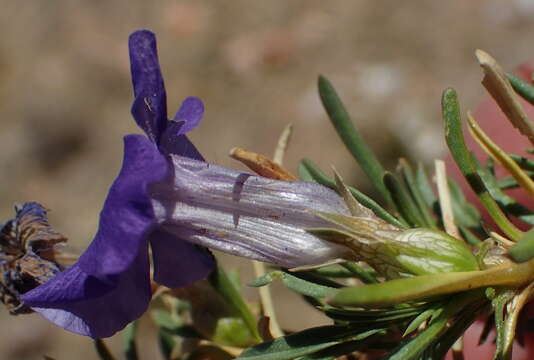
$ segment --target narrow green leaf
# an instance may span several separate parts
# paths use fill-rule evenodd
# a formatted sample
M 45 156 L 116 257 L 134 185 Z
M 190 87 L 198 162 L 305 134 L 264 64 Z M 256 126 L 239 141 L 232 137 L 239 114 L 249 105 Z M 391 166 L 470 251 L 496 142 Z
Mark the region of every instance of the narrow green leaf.
M 478 318 L 489 310 L 489 305 L 482 305 L 478 303 L 470 304 L 460 312 L 457 317 L 440 337 L 433 342 L 435 343 L 424 352 L 429 354 L 428 359 L 443 359 L 447 353 L 454 344 L 476 320 Z
M 356 263 L 352 262 L 346 262 L 341 264 L 344 268 L 350 271 L 353 275 L 364 283 L 366 284 L 377 283 L 379 282 L 376 278 L 371 272 L 364 269 Z
M 505 74 L 516 93 L 517 93 L 526 100 L 532 104 L 534 104 L 534 86 L 526 82 L 520 78 L 510 73 Z
M 411 227 L 425 227 L 425 222 L 421 213 L 416 205 L 414 200 L 410 195 L 404 182 L 399 181 L 394 174 L 385 171 L 383 181 L 392 198 L 393 201 L 401 216 L 409 223 Z
M 359 350 L 365 347 L 370 341 L 378 336 L 382 336 L 386 334 L 386 329 L 375 329 L 363 333 L 357 337 L 362 338 L 357 340 L 344 342 L 340 344 L 335 345 L 310 355 L 299 358 L 299 360 L 334 360 L 343 356 L 343 355 L 347 355 Z
M 497 180 L 497 185 L 501 190 L 505 190 L 514 189 L 519 187 L 519 185 L 515 179 L 510 176 L 506 176 Z M 532 178 L 532 172 L 528 175 Z
M 102 339 L 95 339 L 94 342 L 95 347 L 98 355 L 101 360 L 115 360 L 114 356 L 113 356 L 105 343 Z
M 434 191 L 427 176 L 422 163 L 418 163 L 415 179 L 417 187 L 420 191 L 423 198 L 429 208 L 433 209 L 438 200 L 435 195 Z
M 304 271 L 290 272 L 285 270 L 283 271 L 292 276 L 296 277 L 302 280 L 327 287 L 327 288 L 331 288 L 338 289 L 346 286 L 335 281 L 318 275 L 312 271 Z
M 233 307 L 236 312 L 241 316 L 253 336 L 259 341 L 261 340 L 257 327 L 256 320 L 239 292 L 232 283 L 232 282 L 221 267 L 217 267 L 215 271 L 209 276 L 209 280 L 214 289 L 225 298 L 229 305 Z
M 419 187 L 417 182 L 412 168 L 406 160 L 402 159 L 399 162 L 400 172 L 406 185 L 408 190 L 413 198 L 421 216 L 425 226 L 434 229 L 438 229 L 436 223 L 436 219 L 432 215 L 431 207 L 426 202 L 423 195 L 423 191 L 427 191 L 426 188 L 422 190 Z
M 316 284 L 302 279 L 282 271 L 274 271 L 254 280 L 248 284 L 251 286 L 258 287 L 266 285 L 270 283 L 275 279 L 281 279 L 284 284 L 289 288 L 302 295 L 318 298 L 322 298 L 332 296 L 336 289 L 337 288 Z
M 442 101 L 442 106 L 443 118 L 445 122 L 445 133 L 446 141 L 452 156 L 466 179 L 492 218 L 502 231 L 511 239 L 516 240 L 520 237 L 521 233 L 506 217 L 495 201 L 489 194 L 476 170 L 476 167 L 471 154 L 465 144 L 462 129 L 460 111 L 456 91 L 452 89 L 446 89 L 443 94 Z
M 262 343 L 246 349 L 237 359 L 248 360 L 288 360 L 311 354 L 348 340 L 352 340 L 362 330 L 352 328 L 345 326 L 323 326 L 304 330 L 297 333 L 275 339 L 269 342 Z
M 461 234 L 468 244 L 473 246 L 477 246 L 481 244 L 481 241 L 477 235 L 467 227 L 460 225 L 459 228 Z
M 491 156 L 487 158 L 485 167 L 490 174 L 495 177 L 496 176 L 495 167 L 495 160 Z
M 509 254 L 512 259 L 516 262 L 521 263 L 529 260 L 534 258 L 534 229 L 532 229 L 525 233 L 521 239 L 509 250 Z
M 395 309 L 391 310 L 387 309 L 381 310 L 355 310 L 326 307 L 324 310 L 325 315 L 333 319 L 333 320 L 347 322 L 354 326 L 360 326 L 366 328 L 385 327 L 394 324 L 398 325 L 418 315 L 422 310 L 417 307 L 411 307 L 403 309 Z
M 359 202 L 364 206 L 370 209 L 379 217 L 391 224 L 403 228 L 408 228 L 407 224 L 400 221 L 388 212 L 372 199 L 351 186 L 348 186 L 349 189 L 358 202 Z M 327 176 L 309 159 L 303 159 L 300 164 L 307 172 L 312 177 L 315 182 L 335 190 L 336 186 L 335 181 Z
M 421 324 L 427 320 L 431 317 L 432 317 L 436 310 L 435 308 L 431 308 L 424 311 L 419 314 L 416 318 L 412 320 L 406 329 L 403 334 L 403 338 L 404 337 L 410 334 L 419 328 Z
M 138 324 L 137 320 L 127 325 L 123 332 L 124 350 L 124 355 L 127 360 L 137 360 L 138 358 L 137 348 L 136 341 L 136 337 Z
M 410 341 L 403 345 L 395 352 L 388 357 L 388 360 L 407 360 L 418 359 L 421 355 L 436 339 L 447 327 L 450 318 L 455 314 L 461 311 L 464 306 L 471 301 L 473 294 L 469 292 L 460 295 L 449 302 L 437 318 L 425 329 Z
M 492 304 L 494 312 L 495 323 L 496 337 L 496 342 L 495 359 L 502 359 L 503 352 L 505 351 L 506 337 L 506 333 L 504 313 L 506 304 L 512 299 L 515 293 L 510 290 L 505 290 L 498 295 L 493 299 Z
M 324 107 L 328 115 L 338 134 L 347 148 L 360 165 L 362 169 L 382 196 L 392 205 L 391 199 L 383 183 L 383 176 L 384 170 L 373 152 L 360 135 L 354 126 L 347 111 L 337 93 L 331 83 L 324 76 L 320 76 L 318 82 L 319 94 Z
M 481 216 L 476 207 L 471 204 L 465 197 L 461 188 L 455 180 L 450 177 L 446 180 L 448 181 L 449 192 L 451 196 L 451 200 L 453 209 L 454 218 L 458 225 L 469 228 L 476 228 L 480 227 L 481 220 Z
M 534 214 L 528 209 L 522 205 L 513 198 L 502 191 L 499 187 L 495 178 L 485 169 L 479 167 L 478 172 L 488 191 L 498 204 L 502 208 L 509 214 L 515 216 L 526 223 L 534 226 Z
M 319 276 L 330 278 L 350 278 L 354 276 L 353 272 L 350 271 L 337 265 L 336 266 L 332 266 L 319 268 L 312 271 L 315 273 Z
M 298 165 L 298 173 L 299 177 L 302 181 L 315 182 L 315 180 L 314 178 L 308 169 L 303 163 L 302 160 Z
M 534 161 L 523 156 L 518 155 L 514 154 L 508 154 L 508 156 L 510 156 L 514 162 L 516 162 L 519 167 L 525 170 L 527 170 L 534 171 Z

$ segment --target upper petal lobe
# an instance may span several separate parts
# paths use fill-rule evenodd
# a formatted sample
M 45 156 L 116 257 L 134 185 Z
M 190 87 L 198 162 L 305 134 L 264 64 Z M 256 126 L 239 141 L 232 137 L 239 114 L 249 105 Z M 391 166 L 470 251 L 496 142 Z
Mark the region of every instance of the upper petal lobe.
M 132 106 L 131 112 L 138 125 L 144 130 L 147 135 L 153 142 L 158 143 L 162 134 L 166 127 L 167 118 L 166 99 L 166 94 L 163 79 L 160 68 L 157 52 L 155 35 L 151 32 L 146 30 L 139 30 L 130 35 L 129 40 L 129 47 L 131 67 L 131 73 L 135 99 Z

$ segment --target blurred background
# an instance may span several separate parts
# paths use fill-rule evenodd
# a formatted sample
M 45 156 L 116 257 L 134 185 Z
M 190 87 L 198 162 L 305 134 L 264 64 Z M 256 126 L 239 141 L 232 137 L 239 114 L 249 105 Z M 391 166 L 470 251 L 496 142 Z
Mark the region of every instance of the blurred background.
M 315 160 L 325 169 L 334 164 L 347 181 L 372 194 L 365 179 L 334 133 L 318 99 L 316 87 L 317 74 L 324 74 L 333 82 L 358 126 L 387 166 L 394 167 L 398 156 L 431 164 L 431 160 L 444 154 L 440 116 L 440 95 L 445 86 L 457 88 L 464 110 L 475 107 L 484 90 L 480 85 L 481 73 L 473 54 L 477 47 L 488 51 L 507 69 L 534 57 L 532 46 L 534 3 L 528 0 L 500 1 L 399 2 L 294 0 L 288 1 L 203 0 L 187 1 L 41 1 L 27 2 L 0 0 L 0 121 L 0 215 L 5 221 L 13 216 L 13 203 L 36 200 L 51 209 L 50 218 L 54 227 L 69 237 L 72 248 L 83 250 L 93 237 L 104 198 L 122 162 L 122 136 L 140 132 L 129 114 L 132 97 L 126 37 L 135 29 L 146 28 L 157 33 L 160 59 L 167 89 L 170 117 L 186 96 L 199 96 L 207 105 L 203 123 L 189 136 L 209 161 L 236 168 L 241 166 L 227 157 L 230 147 L 241 146 L 267 155 L 271 154 L 281 130 L 289 122 L 294 124 L 293 138 L 286 157 L 286 166 L 295 172 L 298 161 L 305 156 Z M 59 330 L 36 315 L 12 317 L 0 307 L 0 359 L 42 359 L 43 353 L 58 359 L 96 359 L 91 341 Z M 276 299 L 283 326 L 293 330 L 325 322 L 313 312 L 297 318 L 291 311 L 299 300 L 278 286 Z M 143 348 L 144 359 L 158 359 L 157 346 L 150 334 L 150 319 L 142 321 L 147 343 Z M 244 281 L 251 280 L 251 265 L 224 256 L 225 261 L 242 271 Z M 120 347 L 120 335 L 110 340 L 113 349 Z

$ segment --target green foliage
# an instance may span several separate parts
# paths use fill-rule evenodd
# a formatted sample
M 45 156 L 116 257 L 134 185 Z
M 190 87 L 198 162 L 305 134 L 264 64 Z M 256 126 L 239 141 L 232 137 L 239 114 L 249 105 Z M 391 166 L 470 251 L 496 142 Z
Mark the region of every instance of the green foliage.
M 341 139 L 349 151 L 357 161 L 365 173 L 382 196 L 387 200 L 388 204 L 392 204 L 389 192 L 386 189 L 383 182 L 384 170 L 374 153 L 363 139 L 352 123 L 350 117 L 337 93 L 330 82 L 324 76 L 320 76 L 318 82 L 319 95 L 325 109 L 333 125 Z

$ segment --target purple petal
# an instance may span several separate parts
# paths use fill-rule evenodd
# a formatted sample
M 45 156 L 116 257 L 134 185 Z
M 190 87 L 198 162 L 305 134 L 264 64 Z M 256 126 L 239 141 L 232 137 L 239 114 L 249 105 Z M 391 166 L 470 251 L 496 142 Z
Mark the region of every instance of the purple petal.
M 160 150 L 166 154 L 171 154 L 183 156 L 203 161 L 204 159 L 196 148 L 185 135 L 188 132 L 198 125 L 202 119 L 204 111 L 204 106 L 201 100 L 195 97 L 188 97 L 183 102 L 173 120 L 167 122 L 167 127 L 161 137 L 160 144 Z
M 155 35 L 151 32 L 146 30 L 139 30 L 130 35 L 129 40 L 129 48 L 131 68 L 131 72 L 135 99 L 131 111 L 134 118 L 139 126 L 145 131 L 147 135 L 153 142 L 158 143 L 161 135 L 165 129 L 167 120 L 166 93 L 157 54 L 156 41 Z
M 161 138 L 160 149 L 164 154 L 170 154 L 188 157 L 200 161 L 204 161 L 204 159 L 200 153 L 188 138 L 184 135 L 180 135 L 183 122 L 177 122 L 173 120 L 168 121 L 168 125 Z
M 152 250 L 154 263 L 154 280 L 160 284 L 170 288 L 175 288 L 189 285 L 196 281 L 207 277 L 215 267 L 215 262 L 213 257 L 207 250 L 201 249 L 197 246 L 188 242 L 178 240 L 175 235 L 159 231 L 154 231 L 150 236 L 150 242 Z
M 146 248 L 144 251 L 140 251 L 137 257 L 128 269 L 107 283 L 89 275 L 76 264 L 58 275 L 50 281 L 23 295 L 23 301 L 41 315 L 57 325 L 72 332 L 96 338 L 102 338 L 111 336 L 139 317 L 145 312 L 151 297 L 149 274 L 148 252 Z
M 195 97 L 187 97 L 182 103 L 173 120 L 178 122 L 183 121 L 184 123 L 183 127 L 180 130 L 179 134 L 185 134 L 190 131 L 194 128 L 201 122 L 204 111 L 204 107 L 203 103 L 199 98 Z
M 93 241 L 74 266 L 61 273 L 46 283 L 23 295 L 23 301 L 48 318 L 68 330 L 95 337 L 109 336 L 140 316 L 146 308 L 150 297 L 148 258 L 148 234 L 155 222 L 147 192 L 147 184 L 162 179 L 167 174 L 168 164 L 155 145 L 142 135 L 129 135 L 124 138 L 125 145 L 123 165 L 120 174 L 112 185 L 100 216 L 99 229 Z
M 146 235 L 154 223 L 154 217 L 147 194 L 147 186 L 151 183 L 163 179 L 167 173 L 168 163 L 164 156 L 160 153 L 156 146 L 145 137 L 140 135 L 129 135 L 124 138 L 125 148 L 123 166 L 119 175 L 111 187 L 107 198 L 100 216 L 99 229 L 92 243 L 80 258 L 78 264 L 87 274 L 104 279 L 122 272 L 129 268 L 140 250 L 144 250 L 148 241 Z
M 234 171 L 218 166 L 177 156 L 171 156 L 175 171 L 173 183 L 163 182 L 153 185 L 152 194 L 155 214 L 163 229 L 194 243 L 240 256 L 247 257 L 288 267 L 294 267 L 321 263 L 335 258 L 344 257 L 349 253 L 345 247 L 324 241 L 306 232 L 304 228 L 331 227 L 329 223 L 315 216 L 310 210 L 349 215 L 349 211 L 341 197 L 333 191 L 315 183 L 278 181 Z

